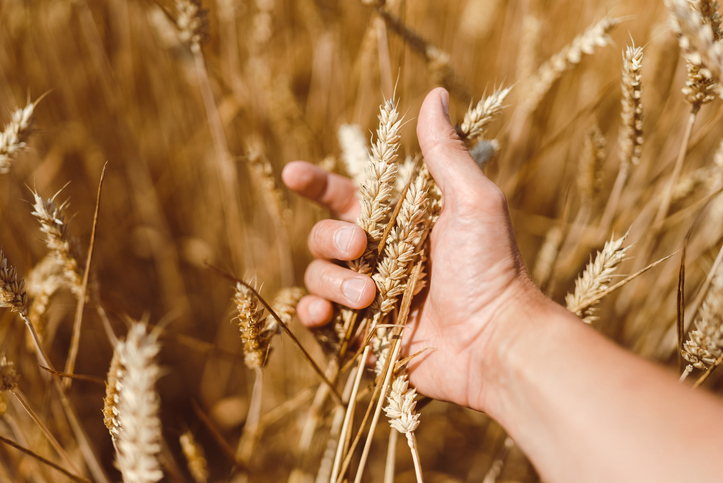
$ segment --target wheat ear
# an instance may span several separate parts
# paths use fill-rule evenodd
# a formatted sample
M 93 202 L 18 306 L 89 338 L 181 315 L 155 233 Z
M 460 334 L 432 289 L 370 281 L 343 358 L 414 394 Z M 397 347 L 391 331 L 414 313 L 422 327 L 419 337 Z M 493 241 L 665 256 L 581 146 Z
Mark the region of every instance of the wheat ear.
M 63 273 L 73 292 L 78 296 L 83 282 L 83 265 L 77 240 L 70 235 L 68 222 L 66 223 L 64 211 L 67 205 L 67 201 L 59 204 L 55 201 L 61 191 L 58 191 L 52 198 L 44 200 L 37 192 L 33 192 L 34 202 L 32 215 L 40 222 L 41 230 L 46 236 L 45 243 L 49 250 L 64 267 Z
M 124 374 L 124 368 L 121 362 L 121 353 L 118 349 L 122 347 L 120 341 L 115 347 L 107 375 L 105 396 L 103 400 L 104 404 L 103 410 L 104 422 L 115 444 L 116 439 L 120 432 L 120 421 L 118 415 L 118 411 L 119 391 L 121 387 Z
M 570 43 L 541 66 L 531 82 L 530 90 L 524 105 L 525 111 L 530 112 L 535 110 L 552 86 L 561 76 L 566 71 L 578 64 L 584 54 L 591 55 L 597 47 L 603 47 L 612 42 L 608 34 L 620 23 L 619 19 L 605 17 L 587 30 L 584 34 L 577 37 Z
M 683 55 L 687 61 L 695 65 L 701 65 L 700 73 L 716 83 L 715 89 L 720 97 L 722 92 L 719 82 L 723 76 L 723 45 L 716 40 L 716 34 L 710 23 L 706 23 L 701 12 L 690 7 L 688 0 L 666 0 L 665 2 L 671 14 L 671 22 L 673 29 L 679 37 L 679 42 Z
M 415 411 L 416 403 L 416 390 L 409 385 L 408 376 L 405 371 L 395 377 L 387 396 L 387 405 L 384 409 L 385 413 L 389 419 L 391 427 L 400 433 L 406 436 L 408 445 L 412 454 L 417 482 L 422 483 L 422 471 L 414 432 L 419 425 L 419 414 Z
M 694 111 L 696 111 L 704 104 L 711 102 L 715 97 L 716 82 L 708 76 L 703 65 L 694 57 L 688 56 L 687 61 L 687 73 L 686 84 L 682 91 L 687 102 L 691 104 Z M 691 8 L 700 13 L 702 22 L 710 27 L 714 41 L 720 41 L 723 37 L 723 30 L 721 30 L 721 18 L 718 12 L 719 6 L 718 1 L 702 0 L 693 0 L 689 2 Z M 678 40 L 682 40 L 681 36 Z
M 625 258 L 628 247 L 622 247 L 627 235 L 616 240 L 612 239 L 606 243 L 602 251 L 598 253 L 594 260 L 589 263 L 584 271 L 576 280 L 574 293 L 568 293 L 565 298 L 567 309 L 571 310 L 593 298 L 607 289 L 618 266 Z M 584 309 L 575 312 L 584 322 L 589 324 L 596 320 L 595 314 L 597 302 Z
M 501 88 L 494 91 L 492 95 L 480 100 L 475 106 L 471 105 L 465 115 L 464 120 L 459 129 L 460 138 L 469 144 L 484 134 L 485 128 L 504 108 L 503 103 L 510 92 L 512 88 Z
M 717 359 L 723 354 L 723 276 L 719 272 L 711 282 L 711 286 L 695 320 L 695 329 L 690 332 L 681 352 L 684 359 L 697 369 L 704 370 L 715 364 Z
M 578 180 L 578 185 L 583 199 L 588 203 L 592 203 L 596 198 L 600 191 L 602 183 L 602 167 L 605 157 L 605 152 L 606 140 L 596 124 L 588 133 L 586 137 L 582 156 L 580 160 L 580 172 Z
M 350 263 L 350 268 L 360 273 L 371 274 L 377 249 L 389 220 L 392 209 L 391 204 L 392 192 L 394 187 L 398 169 L 397 161 L 400 137 L 399 133 L 402 121 L 397 110 L 396 102 L 392 99 L 384 102 L 380 108 L 379 121 L 376 140 L 372 146 L 368 163 L 366 180 L 360 190 L 361 212 L 356 223 L 367 233 L 368 242 L 366 249 L 362 257 Z
M 160 400 L 154 386 L 162 373 L 155 360 L 160 350 L 157 329 L 149 332 L 146 324 L 133 322 L 124 341 L 119 342 L 117 347 L 120 363 L 123 367 L 123 374 L 118 387 L 117 415 L 118 425 L 116 466 L 122 473 L 124 483 L 154 483 L 164 478 L 158 458 L 162 445 L 162 429 L 159 417 Z
M 33 131 L 32 127 L 34 122 L 34 109 L 38 101 L 34 103 L 30 103 L 24 109 L 19 109 L 12 113 L 11 120 L 0 134 L 0 174 L 6 174 L 10 169 L 12 160 L 21 152 L 26 148 L 28 139 Z
M 188 464 L 188 468 L 191 475 L 196 483 L 207 483 L 208 479 L 208 473 L 207 462 L 203 448 L 196 440 L 190 430 L 188 430 L 181 435 L 179 439 L 182 451 Z
M 643 52 L 642 47 L 628 46 L 623 53 L 622 96 L 622 106 L 621 115 L 623 128 L 620 135 L 621 163 L 627 166 L 630 164 L 637 165 L 640 161 L 643 139 L 642 122 L 642 85 L 641 81 Z
M 343 124 L 339 126 L 337 134 L 343 162 L 346 172 L 358 187 L 362 186 L 366 178 L 366 171 L 370 154 L 365 137 L 360 126 L 356 124 Z

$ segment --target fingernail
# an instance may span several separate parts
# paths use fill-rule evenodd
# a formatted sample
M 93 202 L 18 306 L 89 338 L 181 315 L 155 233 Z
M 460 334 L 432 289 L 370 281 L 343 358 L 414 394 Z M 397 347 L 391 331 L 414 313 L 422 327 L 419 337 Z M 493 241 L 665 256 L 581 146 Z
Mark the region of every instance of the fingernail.
M 444 89 L 441 93 L 441 99 L 443 110 L 446 116 L 449 117 L 449 93 L 445 90 Z
M 343 282 L 342 286 L 342 290 L 347 299 L 355 303 L 359 303 L 362 297 L 364 289 L 366 284 L 364 280 L 359 278 L 353 278 Z
M 334 237 L 335 243 L 338 249 L 345 254 L 349 253 L 351 244 L 353 239 L 354 231 L 354 226 L 350 226 L 337 231 Z
M 320 300 L 315 300 L 310 304 L 308 308 L 309 314 L 314 321 L 317 322 L 323 319 L 326 311 L 326 305 L 324 301 Z

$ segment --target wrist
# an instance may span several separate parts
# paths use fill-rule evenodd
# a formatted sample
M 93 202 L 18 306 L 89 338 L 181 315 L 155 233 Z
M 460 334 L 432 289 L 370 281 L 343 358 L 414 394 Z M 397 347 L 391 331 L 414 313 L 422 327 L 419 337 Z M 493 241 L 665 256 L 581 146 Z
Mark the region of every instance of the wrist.
M 477 401 L 471 401 L 473 408 L 487 413 L 498 421 L 503 418 L 507 397 L 518 383 L 525 378 L 524 373 L 542 357 L 545 351 L 553 350 L 556 334 L 569 323 L 580 324 L 579 319 L 562 307 L 541 293 L 531 280 L 521 281 L 521 286 L 501 304 L 497 315 L 488 328 L 485 347 L 479 353 L 478 367 L 481 391 Z

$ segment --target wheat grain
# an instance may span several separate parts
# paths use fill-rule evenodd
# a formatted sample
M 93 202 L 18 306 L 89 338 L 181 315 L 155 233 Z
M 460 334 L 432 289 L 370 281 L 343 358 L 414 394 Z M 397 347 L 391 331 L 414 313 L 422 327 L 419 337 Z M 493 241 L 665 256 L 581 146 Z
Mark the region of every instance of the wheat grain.
M 563 73 L 578 64 L 584 54 L 591 55 L 597 47 L 603 47 L 612 42 L 608 34 L 620 23 L 619 19 L 605 17 L 587 30 L 584 34 L 577 37 L 569 44 L 543 64 L 531 81 L 529 92 L 524 104 L 525 110 L 529 112 L 534 111 L 555 82 L 560 78 Z
M 154 360 L 161 349 L 157 339 L 158 331 L 149 332 L 145 323 L 132 323 L 124 342 L 116 349 L 119 353 L 120 363 L 124 369 L 118 392 L 117 410 L 120 429 L 116 439 L 117 443 L 116 465 L 122 474 L 124 483 L 153 483 L 163 479 L 163 473 L 157 456 L 161 452 L 162 433 L 161 422 L 159 418 L 160 400 L 154 386 L 162 373 Z
M 642 47 L 628 46 L 623 55 L 622 98 L 622 108 L 621 112 L 622 126 L 619 142 L 621 150 L 621 164 L 626 167 L 631 164 L 635 166 L 639 163 L 643 145 L 642 92 L 641 76 L 643 52 Z
M 179 439 L 182 451 L 187 462 L 190 473 L 196 483 L 206 483 L 208 479 L 207 461 L 202 446 L 195 440 L 192 431 L 188 430 L 181 435 Z
M 10 170 L 12 160 L 27 147 L 27 141 L 34 130 L 32 128 L 34 121 L 34 110 L 36 103 L 30 103 L 25 108 L 16 110 L 11 116 L 11 120 L 0 135 L 0 174 L 5 174 Z
M 504 108 L 503 103 L 510 92 L 512 88 L 501 88 L 494 91 L 493 94 L 479 101 L 475 107 L 471 105 L 465 115 L 464 120 L 460 127 L 460 137 L 467 142 L 470 143 L 484 134 L 485 128 Z
M 594 261 L 590 262 L 584 271 L 576 280 L 574 293 L 568 293 L 565 298 L 567 309 L 571 310 L 581 304 L 585 304 L 589 300 L 606 290 L 619 264 L 624 260 L 628 247 L 622 247 L 627 235 L 616 240 L 612 239 L 606 243 L 602 251 L 598 253 Z M 589 324 L 595 320 L 597 302 L 586 309 L 575 312 L 585 322 Z

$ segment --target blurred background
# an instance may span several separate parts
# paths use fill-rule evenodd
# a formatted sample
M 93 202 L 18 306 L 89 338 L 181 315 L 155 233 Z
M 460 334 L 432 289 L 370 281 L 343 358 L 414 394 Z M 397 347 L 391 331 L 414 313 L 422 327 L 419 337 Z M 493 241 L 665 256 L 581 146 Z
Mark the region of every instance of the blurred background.
M 312 224 L 329 214 L 288 192 L 280 182 L 281 169 L 290 161 L 303 159 L 345 174 L 337 131 L 341 124 L 356 124 L 369 140 L 382 99 L 398 96 L 404 119 L 402 156 L 418 154 L 414 118 L 427 91 L 442 84 L 452 93 L 451 118 L 461 123 L 468 106 L 501 86 L 513 86 L 501 115 L 488 127 L 485 138 L 496 141 L 500 150 L 484 169 L 506 191 L 523 258 L 533 273 L 547 241 L 559 237 L 542 288 L 560 304 L 596 249 L 628 232 L 629 255 L 618 272 L 625 276 L 681 248 L 687 235 L 685 294 L 693 301 L 717 254 L 723 229 L 711 168 L 721 136 L 719 101 L 704 105 L 696 117 L 680 179 L 692 185 L 676 194 L 662 226 L 652 223 L 684 136 L 691 109 L 681 93 L 687 72 L 663 3 L 657 0 L 598 1 L 502 0 L 388 0 L 384 6 L 353 0 L 204 0 L 208 23 L 197 43 L 179 35 L 179 5 L 136 0 L 4 1 L 0 5 L 0 123 L 10 123 L 12 112 L 39 98 L 29 144 L 0 178 L 0 247 L 24 277 L 48 254 L 32 208 L 33 192 L 68 203 L 65 223 L 87 254 L 101 170 L 106 163 L 92 273 L 115 333 L 125 334 L 127 317 L 167 323 L 160 358 L 165 481 L 192 481 L 178 438 L 190 428 L 208 458 L 209 481 L 227 481 L 232 467 L 221 441 L 235 448 L 247 414 L 253 376 L 244 366 L 232 300 L 233 284 L 206 266 L 211 264 L 257 284 L 269 299 L 279 288 L 301 284 L 309 255 L 305 241 Z M 536 482 L 538 475 L 516 447 L 507 452 L 503 430 L 483 414 L 433 401 L 423 408 L 418 436 L 423 467 L 429 482 Z M 629 349 L 677 371 L 675 327 L 679 254 L 602 300 L 596 327 Z M 291 400 L 296 405 L 266 420 L 250 466 L 250 481 L 285 481 L 296 466 L 297 441 L 317 378 L 285 335 L 275 339 L 264 382 L 263 415 Z M 640 163 L 632 168 L 613 218 L 602 220 L 620 165 L 622 50 L 632 44 L 644 47 L 642 94 L 645 139 Z M 23 323 L 8 311 L 0 312 L 0 350 L 16 363 L 27 398 L 74 458 L 79 454 L 55 400 L 26 345 Z M 544 62 L 605 16 L 621 20 L 604 45 L 594 45 L 563 72 L 530 113 L 524 103 Z M 114 449 L 102 418 L 104 386 L 95 382 L 75 381 L 69 395 L 112 482 L 121 480 L 113 465 Z M 53 292 L 44 321 L 45 346 L 56 366 L 63 366 L 70 343 L 76 299 L 69 290 Z M 94 308 L 88 302 L 75 372 L 105 379 L 113 350 Z M 595 125 L 606 142 L 592 197 L 579 188 L 586 141 Z M 18 452 L 0 444 L 0 481 L 45 481 Z M 57 456 L 25 414 L 9 403 L 6 414 L 14 415 L 34 451 L 55 461 Z M 366 481 L 382 481 L 388 428 L 384 423 L 377 432 Z M 317 361 L 326 357 L 313 338 L 294 320 L 292 328 Z M 399 450 L 396 482 L 414 481 L 411 457 Z M 327 441 L 320 437 L 314 443 L 305 481 L 312 481 Z M 704 386 L 719 391 L 720 373 L 713 373 Z M 0 434 L 13 437 L 7 421 L 0 423 Z M 66 481 L 52 473 L 50 481 Z

